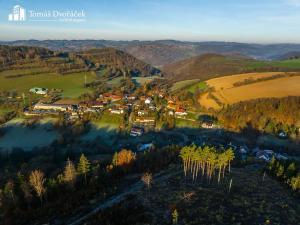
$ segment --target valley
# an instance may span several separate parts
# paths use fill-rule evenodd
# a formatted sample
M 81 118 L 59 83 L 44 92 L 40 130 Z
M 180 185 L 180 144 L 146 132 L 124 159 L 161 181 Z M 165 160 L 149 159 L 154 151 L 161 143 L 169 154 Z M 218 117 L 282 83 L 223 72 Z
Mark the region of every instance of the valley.
M 298 220 L 299 181 L 300 105 L 300 61 L 296 59 L 265 61 L 239 55 L 204 54 L 157 67 L 146 62 L 146 54 L 137 58 L 122 50 L 104 46 L 97 48 L 83 48 L 77 51 L 66 51 L 34 47 L 0 46 L 0 53 L 0 134 L 0 218 L 4 225 L 49 224 L 53 225 L 74 224 L 118 224 L 121 217 L 122 225 L 145 224 L 204 224 L 209 221 L 213 224 L 283 224 Z M 167 57 L 176 54 L 175 58 L 180 59 L 178 47 L 156 59 L 164 64 L 173 61 Z

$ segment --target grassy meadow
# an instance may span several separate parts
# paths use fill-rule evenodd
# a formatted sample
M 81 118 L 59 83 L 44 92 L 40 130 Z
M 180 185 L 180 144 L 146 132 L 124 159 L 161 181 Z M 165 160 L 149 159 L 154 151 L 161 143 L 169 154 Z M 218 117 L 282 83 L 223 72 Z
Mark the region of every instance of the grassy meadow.
M 7 70 L 0 73 L 0 91 L 11 91 L 13 90 L 19 93 L 27 93 L 31 87 L 41 87 L 51 89 L 63 89 L 63 97 L 72 98 L 77 98 L 82 94 L 90 90 L 84 87 L 85 78 L 85 73 L 83 72 L 64 75 L 59 75 L 55 73 L 50 73 L 46 72 L 35 75 L 30 75 L 30 72 L 33 73 L 37 71 L 43 71 L 43 68 L 37 68 L 33 69 L 29 69 L 23 70 L 24 69 L 12 70 Z M 86 72 L 87 78 L 87 82 L 91 82 L 96 79 L 96 75 L 90 72 Z M 17 77 L 9 78 L 7 76 L 15 75 L 18 74 L 26 74 L 26 76 Z

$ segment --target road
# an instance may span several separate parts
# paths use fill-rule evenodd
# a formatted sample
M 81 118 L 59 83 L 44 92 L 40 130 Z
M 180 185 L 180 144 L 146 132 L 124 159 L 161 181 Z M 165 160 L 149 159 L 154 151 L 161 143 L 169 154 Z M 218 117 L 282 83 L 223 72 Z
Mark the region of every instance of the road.
M 65 224 L 72 225 L 78 225 L 83 224 L 83 222 L 100 211 L 111 207 L 116 204 L 117 204 L 126 199 L 127 196 L 135 193 L 144 187 L 144 185 L 142 181 L 138 181 L 129 188 L 124 191 L 123 192 L 113 196 L 106 200 L 101 202 L 94 207 L 91 211 L 86 213 L 69 219 L 67 223 Z M 171 177 L 180 173 L 182 172 L 180 171 L 179 171 L 174 168 L 171 169 L 165 172 L 162 172 L 154 176 L 153 181 L 154 183 L 161 182 Z M 173 171 L 176 170 L 176 172 Z

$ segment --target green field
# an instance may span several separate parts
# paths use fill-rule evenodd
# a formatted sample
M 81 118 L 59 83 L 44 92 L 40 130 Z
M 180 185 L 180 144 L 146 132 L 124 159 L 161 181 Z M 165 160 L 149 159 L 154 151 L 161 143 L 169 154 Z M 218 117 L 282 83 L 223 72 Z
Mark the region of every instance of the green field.
M 264 67 L 273 66 L 271 67 L 276 67 L 284 69 L 295 69 L 299 70 L 300 68 L 300 59 L 289 59 L 291 60 L 273 61 L 269 61 L 271 62 L 265 61 L 248 61 L 246 62 L 248 70 L 249 69 L 256 69 Z
M 199 82 L 199 79 L 192 79 L 194 80 L 189 80 L 181 81 L 174 83 L 172 87 L 171 86 L 171 91 L 174 92 L 179 91 L 184 89 L 185 90 L 194 93 L 197 89 L 204 90 L 208 87 L 206 83 L 204 82 Z
M 194 79 L 192 80 L 186 80 L 177 82 L 173 84 L 171 88 L 171 92 L 175 92 L 180 90 L 186 87 L 192 86 L 193 85 L 197 83 L 198 81 L 199 83 L 199 79 Z
M 3 116 L 7 114 L 8 113 L 13 111 L 13 109 L 7 108 L 0 108 L 0 116 Z
M 195 84 L 187 88 L 187 91 L 192 92 L 192 93 L 196 91 L 197 89 L 202 90 L 204 90 L 208 87 L 206 83 L 204 82 L 200 82 Z
M 28 92 L 30 88 L 35 87 L 41 87 L 50 89 L 54 88 L 63 90 L 63 97 L 72 98 L 77 98 L 82 94 L 90 90 L 84 87 L 84 77 L 85 73 L 84 72 L 65 75 L 59 75 L 55 73 L 46 73 L 35 75 L 29 75 L 21 77 L 12 78 L 8 78 L 4 77 L 10 74 L 19 72 L 20 73 L 25 70 L 16 70 L 13 72 L 9 70 L 0 73 L 0 91 L 10 91 L 14 90 L 20 93 L 24 92 L 24 94 Z M 91 82 L 96 79 L 96 75 L 90 72 L 87 72 L 87 82 Z M 28 73 L 28 71 L 25 72 Z

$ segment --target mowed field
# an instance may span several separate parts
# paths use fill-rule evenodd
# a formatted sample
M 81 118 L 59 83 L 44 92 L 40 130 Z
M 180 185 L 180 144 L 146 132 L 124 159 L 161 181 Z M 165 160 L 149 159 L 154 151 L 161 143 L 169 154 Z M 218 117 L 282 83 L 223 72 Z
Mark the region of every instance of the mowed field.
M 294 73 L 283 73 L 274 72 L 270 73 L 256 73 L 242 74 L 212 79 L 206 82 L 209 87 L 213 88 L 212 94 L 206 93 L 199 97 L 199 103 L 206 108 L 211 108 L 218 109 L 225 105 L 237 103 L 237 102 L 260 98 L 266 98 L 275 97 L 279 98 L 289 96 L 300 96 L 300 73 L 299 76 Z M 270 77 L 281 74 L 285 76 L 278 78 L 262 81 L 258 81 L 254 83 L 244 84 L 240 86 L 234 86 L 234 83 L 238 82 L 242 82 L 247 79 L 257 80 L 257 79 Z M 295 76 L 290 76 L 292 74 Z
M 42 68 L 35 68 L 32 72 L 32 74 L 29 73 L 32 71 L 23 69 L 13 70 L 7 70 L 0 73 L 0 91 L 16 91 L 20 94 L 24 92 L 24 93 L 28 93 L 29 89 L 33 87 L 40 87 L 50 89 L 63 89 L 63 97 L 72 98 L 76 98 L 82 94 L 90 90 L 84 87 L 85 78 L 85 74 L 84 72 L 61 75 L 54 73 L 45 72 Z M 96 75 L 90 72 L 86 72 L 87 78 L 87 82 L 90 82 L 96 79 Z M 24 76 L 16 77 L 8 77 L 17 74 L 21 74 Z M 42 72 L 38 74 L 33 74 L 36 72 Z

